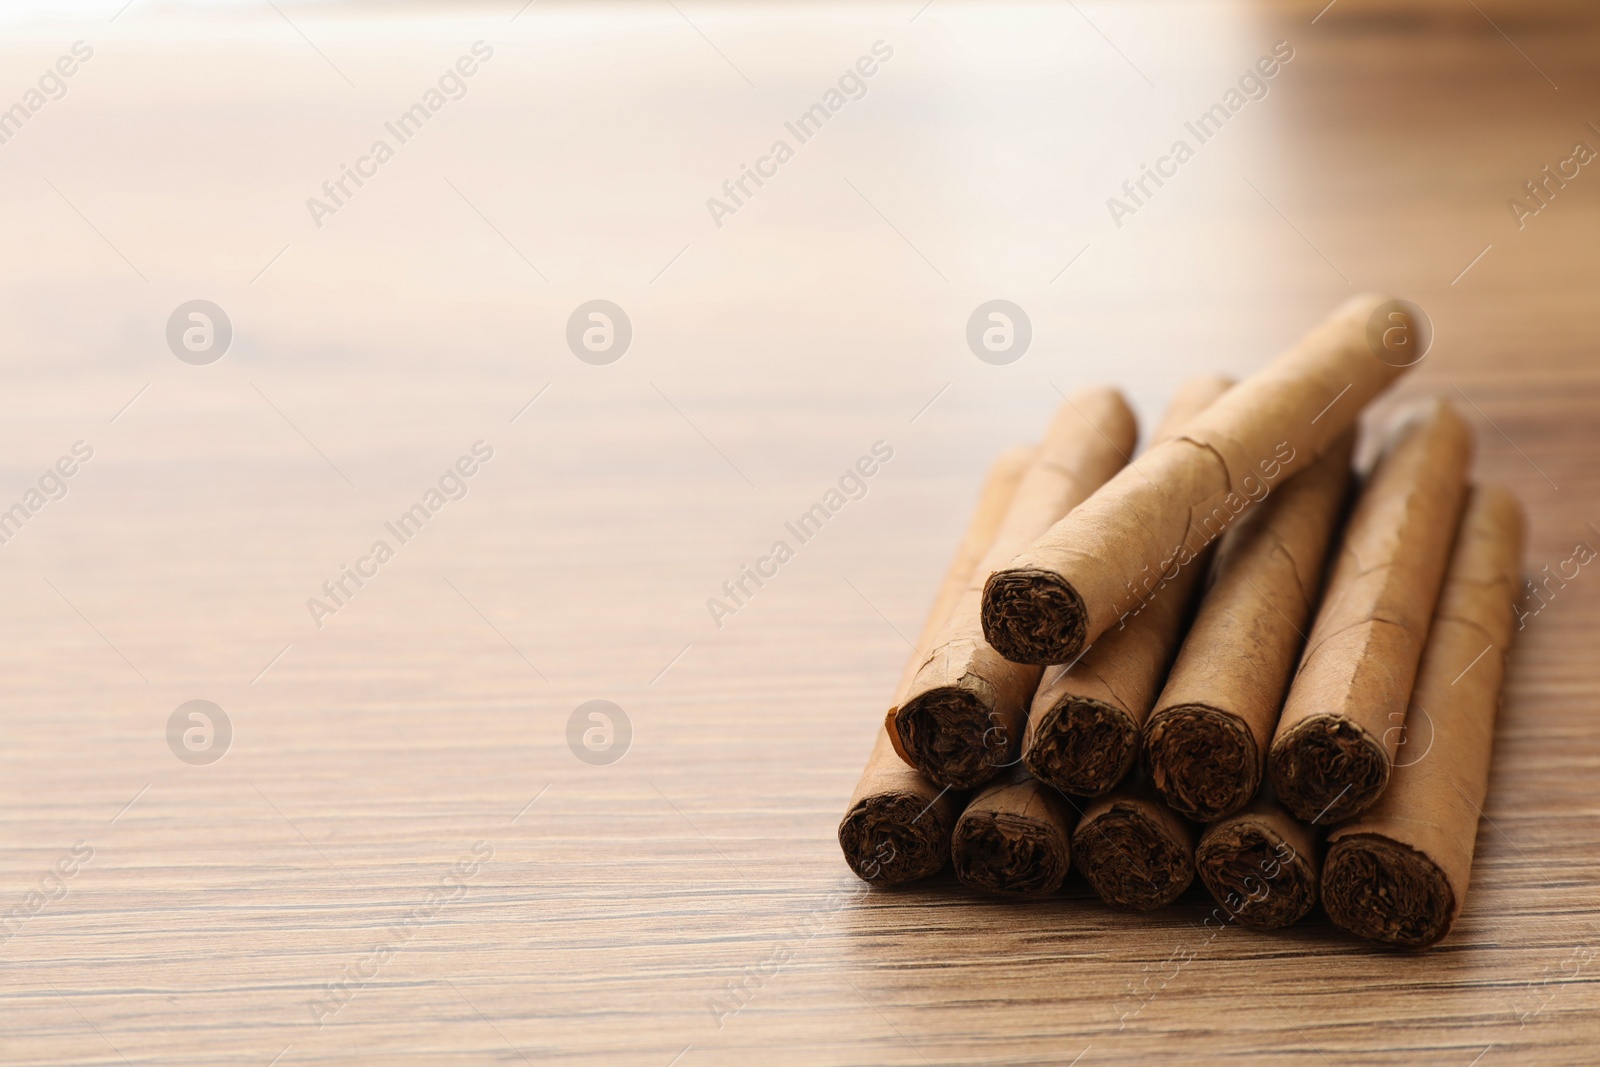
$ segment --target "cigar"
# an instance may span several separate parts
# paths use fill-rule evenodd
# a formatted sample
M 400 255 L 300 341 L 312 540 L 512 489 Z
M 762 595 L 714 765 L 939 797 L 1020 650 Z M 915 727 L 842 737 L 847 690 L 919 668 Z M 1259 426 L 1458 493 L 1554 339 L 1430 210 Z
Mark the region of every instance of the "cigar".
M 1334 923 L 1360 936 L 1411 947 L 1429 946 L 1445 936 L 1462 909 L 1468 886 L 1479 818 L 1487 791 L 1495 721 L 1513 630 L 1513 604 L 1520 588 L 1524 520 L 1519 505 L 1505 489 L 1486 485 L 1471 491 L 1410 704 L 1408 731 L 1424 717 L 1432 723 L 1432 744 L 1426 755 L 1395 768 L 1390 787 L 1375 805 L 1331 834 L 1322 883 L 1323 904 Z
M 1173 902 L 1192 882 L 1194 874 L 1195 829 L 1163 803 L 1144 782 L 1123 787 L 1090 803 L 1072 836 L 1071 845 L 1076 864 L 1103 902 L 1148 911 Z
M 1014 556 L 1122 467 L 1138 433 L 1134 416 L 1120 393 L 1108 387 L 1082 390 L 1061 406 L 1020 483 L 993 541 L 946 624 L 938 644 L 921 665 L 893 719 L 900 750 L 932 782 L 961 789 L 977 787 L 1015 760 L 1029 703 L 1039 682 L 1041 668 L 1007 661 L 985 641 L 980 620 L 983 579 Z
M 1019 765 L 977 792 L 956 822 L 952 840 L 952 855 L 957 878 L 968 886 L 998 894 L 1041 895 L 1057 891 L 1070 870 L 1072 816 L 1062 797 L 1052 788 L 1035 780 Z
M 1037 453 L 1037 445 L 1015 445 L 1000 454 L 991 466 L 980 492 L 980 498 L 944 577 L 917 640 L 915 650 L 905 664 L 885 720 L 887 732 L 895 751 L 907 765 L 913 762 L 901 746 L 894 724 L 895 715 L 920 667 L 939 642 L 947 623 L 997 534 L 1013 499 L 1018 485 Z
M 1257 792 L 1266 768 L 1266 755 L 1315 606 L 1333 530 L 1337 528 L 1349 483 L 1353 432 L 1344 434 L 1315 464 L 1274 491 L 1258 507 L 1231 528 L 1220 543 L 1213 578 L 1144 731 L 1144 746 L 1154 788 L 1177 812 L 1197 822 L 1212 822 L 1243 808 Z
M 1289 925 L 1304 917 L 1315 904 L 1320 870 L 1320 844 L 1317 831 L 1294 819 L 1269 793 L 1258 798 L 1245 809 L 1209 825 L 1201 835 L 1195 858 L 1197 873 L 1215 900 L 1237 921 L 1252 928 L 1270 930 Z
M 1120 473 L 1008 565 L 988 578 L 983 603 L 984 632 L 995 649 L 1016 662 L 1050 664 L 1069 662 L 1142 601 L 1141 577 L 1188 565 L 1268 488 L 1304 469 L 1355 423 L 1360 409 L 1404 371 L 1376 355 L 1369 334 L 1369 321 L 1388 306 L 1383 296 L 1354 297 L 1294 347 L 1235 388 L 1184 431 Z M 1393 315 L 1405 323 L 1392 329 L 1415 329 L 1403 313 Z
M 841 848 L 851 869 L 864 880 L 888 886 L 933 875 L 942 869 L 950 853 L 950 835 L 959 807 L 959 799 L 929 782 L 897 756 L 887 729 L 879 729 L 870 758 L 852 796 L 838 832 Z M 940 587 L 917 644 L 921 648 L 930 647 L 971 579 L 972 572 L 990 542 L 1034 451 L 1030 446 L 1018 446 L 1002 454 L 991 467 L 974 513 Z M 922 657 L 914 652 L 903 673 L 896 696 L 902 695 Z
M 1329 825 L 1362 811 L 1380 796 L 1387 786 L 1413 683 L 1457 527 L 1473 445 L 1472 430 L 1450 405 L 1433 399 L 1419 405 L 1399 426 L 1356 503 L 1321 607 L 1291 687 L 1269 752 L 1268 772 L 1277 795 L 1296 818 Z
M 1049 669 L 1032 701 L 1023 742 L 1023 758 L 1030 772 L 1038 779 L 1068 793 L 1095 797 L 1108 791 L 1124 778 L 1138 756 L 1140 735 L 1174 652 L 1203 564 L 1197 564 L 1151 578 L 1152 589 L 1146 605 L 1122 626 L 1105 634 L 1073 664 Z M 1172 402 L 1156 434 L 1152 450 L 1181 432 L 1188 422 L 1231 387 L 1230 379 L 1206 376 L 1186 382 Z

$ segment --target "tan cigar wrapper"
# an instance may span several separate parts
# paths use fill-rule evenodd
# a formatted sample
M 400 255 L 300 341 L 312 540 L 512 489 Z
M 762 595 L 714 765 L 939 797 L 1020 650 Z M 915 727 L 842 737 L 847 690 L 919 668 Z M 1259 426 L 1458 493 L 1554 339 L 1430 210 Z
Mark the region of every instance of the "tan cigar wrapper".
M 847 861 L 859 878 L 880 884 L 897 884 L 938 873 L 948 858 L 950 834 L 959 808 L 959 800 L 928 781 L 896 755 L 889 730 L 880 730 L 837 833 Z M 1005 452 L 993 463 L 980 493 L 979 502 L 941 584 L 919 638 L 919 648 L 931 645 L 969 582 L 976 565 L 989 546 L 1035 449 L 1030 446 L 1017 446 Z M 902 676 L 896 697 L 897 703 L 922 657 L 914 653 Z
M 1013 663 L 1000 656 L 984 639 L 980 617 L 983 583 L 990 570 L 1000 567 L 1120 469 L 1133 449 L 1137 433 L 1135 417 L 1120 393 L 1107 387 L 1080 390 L 1060 408 L 1018 486 L 993 541 L 947 621 L 938 643 L 920 665 L 892 719 L 898 747 L 932 782 L 956 788 L 972 788 L 991 778 L 1015 759 L 1026 711 L 1039 679 L 1040 667 Z
M 1121 627 L 1104 634 L 1075 664 L 1050 669 L 1031 703 L 1022 749 L 1030 773 L 1065 792 L 1096 796 L 1114 787 L 1130 770 L 1137 757 L 1140 731 L 1158 693 L 1206 561 L 1202 558 L 1189 562 L 1152 591 L 1144 607 Z M 1186 382 L 1172 402 L 1155 436 L 1152 451 L 1181 432 L 1232 387 L 1231 379 L 1205 376 Z
M 1455 537 L 1473 448 L 1472 430 L 1452 407 L 1436 399 L 1420 403 L 1401 423 L 1362 492 L 1348 523 L 1328 587 L 1278 724 L 1269 755 L 1269 773 L 1281 803 L 1300 819 L 1328 825 L 1361 811 L 1384 792 L 1402 729 L 1408 700 Z
M 1331 833 L 1322 886 L 1325 906 L 1334 922 L 1362 936 L 1415 947 L 1430 945 L 1444 936 L 1460 913 L 1467 894 L 1480 814 L 1487 794 L 1495 723 L 1514 627 L 1514 603 L 1520 591 L 1524 528 L 1522 510 L 1510 493 L 1496 486 L 1480 486 L 1471 492 L 1410 702 L 1407 748 L 1431 738 L 1430 748 L 1403 756 L 1383 797 L 1359 817 Z M 1425 732 L 1416 728 L 1425 717 L 1430 728 Z
M 1212 822 L 1244 807 L 1256 794 L 1265 771 L 1267 753 L 1320 591 L 1327 554 L 1348 493 L 1354 432 L 1346 433 L 1312 466 L 1273 491 L 1221 540 L 1214 575 L 1143 734 L 1153 786 L 1176 811 L 1198 822 Z
M 1354 424 L 1361 409 L 1405 370 L 1377 357 L 1369 339 L 1369 325 L 1388 299 L 1371 295 L 1352 298 L 1294 347 L 1240 384 L 1177 437 L 1152 450 L 1132 469 L 1125 470 L 988 581 L 983 611 L 987 635 L 996 648 L 1019 662 L 1068 663 L 1138 603 L 1131 591 L 1147 571 L 1160 573 L 1180 551 L 1195 556 L 1249 506 L 1252 486 L 1283 481 L 1306 467 Z
M 1041 895 L 1057 891 L 1070 870 L 1070 838 L 1074 817 L 1064 800 L 1054 789 L 1035 780 L 1022 767 L 1015 767 L 974 795 L 956 823 L 952 838 L 952 855 L 956 876 L 966 885 L 989 892 L 1012 895 Z

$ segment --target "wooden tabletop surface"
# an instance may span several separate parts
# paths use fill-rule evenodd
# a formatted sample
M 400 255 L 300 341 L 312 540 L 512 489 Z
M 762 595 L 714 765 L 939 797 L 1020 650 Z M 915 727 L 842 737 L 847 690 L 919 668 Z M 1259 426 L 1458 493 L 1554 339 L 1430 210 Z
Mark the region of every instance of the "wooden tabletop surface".
M 1600 149 L 1600 27 L 1579 5 L 1176 2 L 735 6 L 697 0 L 631 5 L 192 5 L 104 0 L 74 22 L 5 15 L 0 105 L 22 102 L 0 146 L 5 389 L 0 400 L 0 550 L 0 1061 L 9 1064 L 1064 1064 L 1233 1063 L 1474 1065 L 1594 1063 L 1600 1031 L 1599 572 L 1585 565 L 1527 623 L 1514 654 L 1471 892 L 1452 935 L 1423 955 L 1346 938 L 1319 915 L 1282 934 L 1205 929 L 1202 890 L 1151 916 L 1103 907 L 1076 876 L 1058 899 L 995 903 L 942 880 L 900 891 L 867 891 L 840 860 L 834 829 L 990 458 L 1040 430 L 1064 389 L 1113 381 L 1149 421 L 1185 375 L 1256 368 L 1352 291 L 1383 288 L 1416 300 L 1434 321 L 1435 346 L 1399 392 L 1452 397 L 1478 426 L 1478 476 L 1510 485 L 1531 513 L 1530 573 L 1600 543 L 1600 163 L 1572 163 L 1576 142 Z M 1031 321 L 1031 347 L 1005 366 L 978 360 L 964 337 L 974 308 L 1012 300 Z M 803 544 L 785 530 L 878 443 L 893 455 Z M 592 299 L 623 308 L 632 340 L 602 353 L 568 346 L 568 319 Z M 1186 130 L 1282 41 L 1291 53 L 1204 144 Z M 1106 203 L 1183 138 L 1192 153 L 1119 218 Z M 735 604 L 723 589 L 782 538 L 793 557 Z M 180 305 L 202 298 L 223 309 L 233 338 L 218 351 Z M 1526 198 L 1545 165 L 1577 175 Z M 613 702 L 609 740 L 588 701 Z M 803 140 L 786 126 L 822 102 Z

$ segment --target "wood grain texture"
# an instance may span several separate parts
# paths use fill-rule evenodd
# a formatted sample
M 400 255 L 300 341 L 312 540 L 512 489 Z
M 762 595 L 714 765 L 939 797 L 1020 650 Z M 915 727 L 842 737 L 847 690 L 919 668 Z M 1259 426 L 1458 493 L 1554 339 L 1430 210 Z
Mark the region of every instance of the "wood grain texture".
M 1183 376 L 1249 373 L 1355 290 L 1397 290 L 1429 310 L 1438 336 L 1401 393 L 1451 395 L 1476 426 L 1480 476 L 1511 486 L 1529 509 L 1531 573 L 1600 541 L 1600 326 L 1600 171 L 1591 163 L 1519 231 L 1505 202 L 1580 139 L 1600 148 L 1600 28 L 1575 4 L 1542 21 L 1497 0 L 1444 20 L 1322 2 L 830 7 L 616 6 L 317 9 L 281 4 L 225 16 L 135 3 L 113 23 L 12 25 L 0 44 L 12 101 L 80 37 L 96 54 L 1 150 L 0 509 L 81 439 L 95 456 L 0 549 L 0 911 L 30 910 L 0 947 L 0 1061 L 9 1064 L 912 1064 L 1586 1064 L 1600 1035 L 1600 734 L 1600 575 L 1585 565 L 1517 635 L 1469 899 L 1450 937 L 1422 956 L 1346 938 L 1318 914 L 1284 933 L 1205 929 L 1202 888 L 1153 916 L 1102 907 L 1075 874 L 1056 899 L 995 903 L 946 881 L 896 892 L 867 891 L 845 869 L 833 832 L 985 468 L 1003 447 L 1036 435 L 1063 392 L 1109 378 L 1126 387 L 1148 425 Z M 495 57 L 319 229 L 305 204 L 480 37 Z M 1104 204 L 1281 39 L 1296 57 L 1120 229 Z M 894 58 L 720 228 L 704 204 L 880 39 Z M 496 455 L 319 630 L 305 605 L 479 439 Z M 705 606 L 880 439 L 895 456 L 720 627 Z M 173 308 L 199 296 L 226 307 L 237 336 L 211 367 L 180 364 L 162 341 Z M 628 309 L 633 347 L 607 368 L 580 363 L 562 339 L 573 308 L 601 297 Z M 1000 296 L 1029 311 L 1033 347 L 1009 367 L 980 363 L 963 339 L 972 309 Z M 230 751 L 209 767 L 182 764 L 166 746 L 167 717 L 193 698 L 222 705 L 234 726 Z M 632 747 L 611 766 L 583 764 L 567 747 L 568 717 L 597 697 L 627 710 Z M 35 911 L 28 897 L 80 840 L 94 855 Z M 311 1005 L 344 979 L 348 1001 L 319 1028 Z

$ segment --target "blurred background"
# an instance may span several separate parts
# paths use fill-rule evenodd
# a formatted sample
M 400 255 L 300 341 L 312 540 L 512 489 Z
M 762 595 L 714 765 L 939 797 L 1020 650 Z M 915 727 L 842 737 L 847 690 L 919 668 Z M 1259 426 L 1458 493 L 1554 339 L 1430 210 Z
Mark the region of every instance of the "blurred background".
M 1168 1046 L 1156 1029 L 1116 1039 L 1110 1003 L 1068 1019 L 977 997 L 964 1008 L 873 970 L 890 958 L 969 960 L 929 982 L 990 987 L 994 910 L 964 900 L 939 940 L 885 952 L 882 904 L 827 910 L 827 929 L 734 1025 L 712 1025 L 705 1004 L 851 881 L 831 835 L 984 469 L 1003 446 L 1037 435 L 1065 391 L 1107 380 L 1126 389 L 1147 427 L 1185 375 L 1251 372 L 1355 291 L 1391 290 L 1429 313 L 1434 347 L 1400 391 L 1446 393 L 1480 426 L 1479 474 L 1512 485 L 1532 513 L 1531 571 L 1595 532 L 1596 283 L 1600 278 L 1600 28 L 1593 5 L 1495 0 L 752 4 L 680 0 L 594 4 L 14 0 L 0 9 L 0 510 L 21 504 L 0 545 L 3 889 L 17 900 L 73 841 L 93 842 L 94 862 L 4 945 L 9 1062 L 459 1062 L 539 1056 L 562 1062 L 735 1062 L 761 1047 L 813 1062 L 961 1060 L 1002 1030 L 1017 1056 L 1138 1058 Z M 1597 602 L 1581 588 L 1552 606 L 1523 650 L 1500 761 L 1560 743 L 1592 761 L 1588 733 L 1551 712 L 1597 679 L 1571 642 Z M 1047 904 L 1004 911 L 1010 953 L 1084 920 L 1108 940 L 1060 976 L 1063 1004 L 1123 984 L 1137 952 L 1165 955 L 1174 919 L 1133 948 L 1117 915 Z M 310 1005 L 477 840 L 497 850 L 483 875 L 320 1029 Z M 878 441 L 893 451 L 867 490 L 730 616 L 709 603 Z M 174 710 L 195 699 L 222 710 L 228 737 L 198 766 L 170 741 Z M 570 724 L 591 699 L 623 709 L 627 734 L 602 766 L 581 757 Z M 988 359 L 968 343 L 969 320 L 993 299 L 1021 309 L 1030 339 Z M 1414 1025 L 1416 1048 L 1449 1042 L 1457 1020 L 1495 1010 L 1466 982 Z M 1263 1042 L 1284 1020 L 1245 1006 L 1235 1032 L 1194 1046 L 1219 1055 Z M 411 540 L 385 528 L 437 488 L 446 498 Z M 395 551 L 362 583 L 327 593 L 380 539 Z M 80 442 L 93 452 L 57 490 L 39 480 Z M 493 454 L 458 484 L 440 481 L 479 442 Z M 1492 965 L 1541 973 L 1536 954 Z M 1196 998 L 1238 992 L 1216 975 Z

